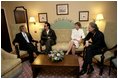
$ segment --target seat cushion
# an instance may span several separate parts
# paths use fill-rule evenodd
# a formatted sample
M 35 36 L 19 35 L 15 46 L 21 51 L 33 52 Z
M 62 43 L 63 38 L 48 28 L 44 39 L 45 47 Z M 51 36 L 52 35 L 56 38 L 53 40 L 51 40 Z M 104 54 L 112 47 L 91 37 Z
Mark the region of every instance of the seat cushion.
M 104 55 L 105 57 L 104 62 L 110 59 L 114 54 L 110 51 L 106 51 Z M 94 58 L 99 61 L 101 61 L 101 54 L 99 55 L 95 55 Z
M 81 44 L 80 45 L 77 49 L 76 47 L 76 51 L 83 51 L 84 50 L 84 46 L 85 45 Z
M 22 63 L 21 63 L 7 73 L 1 76 L 3 78 L 17 78 L 23 71 Z
M 20 56 L 28 56 L 28 52 L 23 50 L 20 50 Z
M 58 42 L 57 44 L 52 46 L 52 50 L 60 50 L 67 51 L 69 46 L 69 42 Z M 84 47 L 82 43 L 79 47 L 80 48 L 76 48 L 76 51 L 83 51 Z M 45 50 L 45 46 L 42 46 L 42 49 Z
M 1 74 L 4 75 L 5 74 L 14 68 L 21 63 L 21 59 L 4 59 L 3 61 L 2 59 L 1 66 Z
M 69 43 L 65 42 L 61 43 L 57 43 L 56 45 L 52 46 L 52 49 L 55 50 L 62 50 L 67 51 L 69 46 Z

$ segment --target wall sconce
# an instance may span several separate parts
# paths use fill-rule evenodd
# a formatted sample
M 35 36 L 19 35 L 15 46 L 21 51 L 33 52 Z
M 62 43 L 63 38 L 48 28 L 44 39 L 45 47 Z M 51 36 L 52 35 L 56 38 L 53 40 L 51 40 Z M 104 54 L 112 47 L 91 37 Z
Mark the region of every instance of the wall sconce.
M 96 22 L 98 20 L 99 21 L 104 19 L 103 14 L 97 14 L 96 18 Z
M 36 21 L 34 17 L 30 17 L 29 22 L 36 24 Z

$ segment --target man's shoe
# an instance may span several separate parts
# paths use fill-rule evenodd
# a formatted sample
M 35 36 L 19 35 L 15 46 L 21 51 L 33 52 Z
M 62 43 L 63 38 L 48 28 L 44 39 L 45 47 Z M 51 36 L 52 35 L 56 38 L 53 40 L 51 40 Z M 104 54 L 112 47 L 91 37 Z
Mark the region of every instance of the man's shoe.
M 82 75 L 84 75 L 87 71 L 88 70 L 84 70 L 82 69 L 79 74 Z
M 92 67 L 88 69 L 87 74 L 91 74 L 94 70 L 94 68 Z
M 33 63 L 34 60 L 29 60 L 30 63 Z

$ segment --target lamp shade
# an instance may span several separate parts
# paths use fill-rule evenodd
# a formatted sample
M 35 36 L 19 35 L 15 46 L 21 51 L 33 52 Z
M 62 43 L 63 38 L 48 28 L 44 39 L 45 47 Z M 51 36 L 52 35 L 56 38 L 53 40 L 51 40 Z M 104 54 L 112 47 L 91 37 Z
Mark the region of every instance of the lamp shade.
M 30 17 L 29 22 L 35 22 L 36 21 L 34 17 Z
M 100 20 L 104 19 L 103 14 L 97 14 L 96 19 L 96 20 Z

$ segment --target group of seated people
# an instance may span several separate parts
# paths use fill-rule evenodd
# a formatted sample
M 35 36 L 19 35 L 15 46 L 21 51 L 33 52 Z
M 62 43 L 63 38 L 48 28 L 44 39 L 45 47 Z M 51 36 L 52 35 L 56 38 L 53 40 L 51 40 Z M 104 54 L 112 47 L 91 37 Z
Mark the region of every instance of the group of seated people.
M 88 28 L 89 33 L 88 33 L 86 37 L 85 36 L 83 30 L 82 28 L 81 30 L 81 24 L 80 22 L 76 22 L 74 28 L 73 30 L 72 28 L 71 40 L 70 40 L 68 49 L 65 55 L 68 55 L 70 51 L 71 51 L 74 56 L 75 54 L 75 49 L 79 47 L 81 42 L 84 41 L 83 44 L 84 42 L 84 47 L 86 48 L 84 61 L 83 64 L 81 72 L 80 70 L 80 75 L 82 75 L 86 73 L 89 74 L 93 72 L 94 70 L 93 66 L 92 65 L 92 59 L 96 54 L 100 54 L 101 53 L 101 49 L 105 48 L 106 46 L 104 39 L 104 36 L 102 32 L 100 31 L 99 30 L 97 26 L 94 22 L 90 22 Z M 55 45 L 56 43 L 57 37 L 54 30 L 53 30 L 48 22 L 45 22 L 43 32 L 42 30 L 41 36 L 41 40 L 39 41 L 33 40 L 32 35 L 31 37 L 30 33 L 26 32 L 26 29 L 24 25 L 22 25 L 19 27 L 20 33 L 16 34 L 16 36 L 13 42 L 14 46 L 17 43 L 19 43 L 19 48 L 20 50 L 24 50 L 28 51 L 31 64 L 34 60 L 33 53 L 34 51 L 37 55 L 42 53 L 42 48 L 41 50 L 40 48 L 41 52 L 37 51 L 37 48 L 31 43 L 34 42 L 40 42 L 41 47 L 42 46 L 45 45 L 46 47 L 46 48 L 43 52 L 47 53 L 48 55 L 52 49 L 52 45 Z

